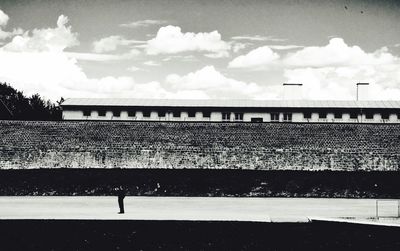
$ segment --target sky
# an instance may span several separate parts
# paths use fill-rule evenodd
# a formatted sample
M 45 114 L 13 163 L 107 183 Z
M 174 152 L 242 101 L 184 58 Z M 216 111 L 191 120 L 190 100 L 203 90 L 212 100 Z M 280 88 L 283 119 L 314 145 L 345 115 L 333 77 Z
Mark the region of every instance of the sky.
M 356 96 L 356 82 L 368 82 L 368 86 L 360 86 L 360 99 L 379 100 L 400 100 L 400 1 L 344 0 L 327 1 L 307 0 L 250 0 L 246 1 L 232 0 L 213 1 L 209 0 L 116 0 L 112 1 L 100 0 L 22 0 L 16 1 L 0 0 L 0 82 L 5 82 L 29 95 L 36 93 L 54 101 L 63 98 L 80 97 L 198 99 L 273 99 L 354 100 Z M 283 83 L 303 83 L 301 87 L 284 88 Z

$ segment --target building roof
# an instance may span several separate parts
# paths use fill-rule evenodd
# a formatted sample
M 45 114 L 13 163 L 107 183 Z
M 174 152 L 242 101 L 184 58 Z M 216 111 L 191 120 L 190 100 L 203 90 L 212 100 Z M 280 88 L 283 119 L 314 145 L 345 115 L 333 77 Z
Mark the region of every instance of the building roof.
M 400 109 L 400 100 L 394 101 L 343 101 L 321 100 L 210 100 L 212 99 L 204 100 L 166 99 L 144 99 L 122 98 L 69 98 L 64 101 L 62 107 L 78 106 L 127 107 L 215 107 L 248 108 L 328 108 L 375 108 L 396 109 Z

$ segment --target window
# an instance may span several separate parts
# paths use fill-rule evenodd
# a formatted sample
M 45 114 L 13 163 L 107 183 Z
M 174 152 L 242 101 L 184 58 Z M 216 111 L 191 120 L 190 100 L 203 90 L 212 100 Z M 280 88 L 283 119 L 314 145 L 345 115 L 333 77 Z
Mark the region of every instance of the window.
M 311 119 L 312 116 L 310 115 L 312 115 L 311 112 L 305 112 L 304 114 L 304 118 L 307 119 Z
M 147 110 L 148 111 L 143 111 L 143 117 L 149 118 L 151 113 L 151 112 Z
M 387 112 L 383 113 L 382 112 L 381 117 L 382 119 L 387 120 L 389 119 L 389 113 L 385 113 Z
M 189 111 L 188 113 L 188 117 L 195 117 L 196 112 L 194 111 Z
M 271 113 L 271 121 L 274 122 L 279 122 L 279 113 Z
M 319 118 L 322 119 L 326 119 L 327 117 L 327 113 L 325 112 L 320 112 L 319 114 Z
M 337 119 L 342 119 L 342 113 L 336 112 L 334 114 L 334 118 Z
M 173 117 L 178 118 L 181 116 L 181 112 L 179 111 L 173 111 Z
M 83 112 L 83 116 L 91 116 L 91 111 L 89 110 L 84 110 Z
M 290 113 L 284 113 L 283 118 L 284 122 L 291 122 L 292 120 L 292 114 Z
M 222 115 L 222 120 L 225 121 L 230 121 L 230 113 L 228 112 L 223 112 Z
M 117 110 L 113 111 L 113 117 L 120 117 L 121 111 Z
M 211 112 L 209 111 L 204 111 L 203 113 L 203 117 L 208 118 L 210 118 Z
M 131 117 L 135 117 L 136 115 L 136 111 L 132 110 L 128 111 L 128 116 Z
M 106 115 L 106 111 L 104 110 L 99 110 L 98 112 L 98 116 L 103 117 L 107 116 Z
M 260 123 L 264 122 L 263 121 L 263 118 L 251 118 L 251 122 Z
M 369 112 L 367 112 L 365 116 L 366 116 L 366 119 L 373 119 L 374 115 L 373 113 Z
M 243 113 L 235 113 L 235 120 L 239 121 L 243 121 Z
M 158 111 L 158 117 L 165 117 L 166 115 L 166 111 Z
M 355 112 L 351 112 L 350 115 L 350 119 L 357 119 L 358 118 L 358 114 Z

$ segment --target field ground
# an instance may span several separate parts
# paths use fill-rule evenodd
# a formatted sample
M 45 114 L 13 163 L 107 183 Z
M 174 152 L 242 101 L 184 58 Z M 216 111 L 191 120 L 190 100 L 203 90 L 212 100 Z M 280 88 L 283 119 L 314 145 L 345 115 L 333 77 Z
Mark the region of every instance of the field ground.
M 128 196 L 124 199 L 126 215 L 117 215 L 118 209 L 117 198 L 112 196 L 11 196 L 9 197 L 0 197 L 0 219 L 101 219 L 116 220 L 120 219 L 129 220 L 178 220 L 201 221 L 244 221 L 267 222 L 307 222 L 309 218 L 340 218 L 367 219 L 375 217 L 376 211 L 376 199 L 297 198 L 250 198 L 228 197 L 160 197 Z M 398 201 L 379 201 L 379 216 L 394 217 L 398 214 Z
M 0 234 L 1 250 L 141 250 L 359 250 L 400 250 L 400 227 L 369 224 L 352 224 L 335 220 L 366 219 L 375 216 L 375 199 L 280 198 L 182 197 L 137 197 L 129 196 L 125 198 L 126 215 L 117 215 L 118 208 L 116 197 L 98 196 L 77 197 L 69 196 L 39 196 L 35 197 L 15 196 L 13 197 L 0 197 Z M 383 201 L 380 210 L 380 215 L 387 216 L 397 213 L 397 203 L 392 201 Z M 307 217 L 315 217 L 310 223 Z M 330 220 L 317 220 L 322 217 Z

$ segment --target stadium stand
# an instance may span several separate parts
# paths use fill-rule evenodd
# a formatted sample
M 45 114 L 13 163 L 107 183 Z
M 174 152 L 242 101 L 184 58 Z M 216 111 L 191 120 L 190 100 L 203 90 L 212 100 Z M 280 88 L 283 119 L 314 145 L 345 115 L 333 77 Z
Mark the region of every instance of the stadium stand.
M 218 123 L 196 122 L 132 122 L 68 121 L 0 121 L 0 169 L 69 168 L 114 168 L 215 169 L 287 170 L 367 170 L 398 171 L 400 166 L 400 124 L 351 124 L 323 123 L 319 124 L 297 123 Z

